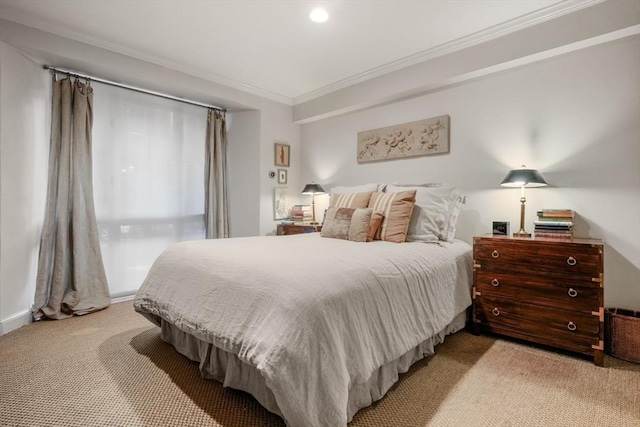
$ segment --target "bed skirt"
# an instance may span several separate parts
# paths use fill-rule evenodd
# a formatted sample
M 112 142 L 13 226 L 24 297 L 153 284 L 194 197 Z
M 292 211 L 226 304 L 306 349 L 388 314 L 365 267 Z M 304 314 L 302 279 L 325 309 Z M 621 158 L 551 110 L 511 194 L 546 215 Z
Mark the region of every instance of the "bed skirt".
M 254 396 L 258 402 L 268 410 L 282 417 L 278 404 L 272 392 L 266 385 L 264 378 L 257 369 L 239 360 L 236 355 L 222 350 L 183 331 L 161 318 L 161 336 L 164 341 L 174 346 L 179 353 L 198 363 L 202 376 L 207 379 L 214 379 L 222 383 L 224 387 L 229 387 L 247 392 Z M 411 365 L 417 361 L 427 356 L 433 355 L 435 346 L 444 341 L 445 336 L 463 329 L 466 321 L 466 310 L 454 318 L 452 322 L 441 331 L 412 349 L 394 361 L 388 362 L 374 372 L 366 383 L 358 384 L 352 384 L 349 390 L 347 413 L 349 422 L 358 410 L 370 405 L 383 397 L 393 384 L 397 382 L 401 373 L 407 372 Z

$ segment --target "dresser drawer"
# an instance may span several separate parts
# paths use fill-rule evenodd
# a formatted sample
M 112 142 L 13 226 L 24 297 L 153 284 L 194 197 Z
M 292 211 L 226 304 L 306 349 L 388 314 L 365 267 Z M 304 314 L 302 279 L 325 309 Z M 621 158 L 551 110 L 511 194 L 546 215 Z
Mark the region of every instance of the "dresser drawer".
M 555 279 L 540 279 L 533 276 L 526 276 L 480 271 L 476 271 L 475 282 L 476 291 L 483 297 L 488 296 L 506 297 L 516 299 L 520 302 L 571 311 L 577 311 L 588 314 L 599 309 L 599 298 L 600 292 L 599 283 L 584 280 L 574 280 L 565 278 Z
M 476 297 L 474 311 L 475 320 L 491 331 L 494 327 L 496 332 L 508 335 L 510 330 L 515 332 L 514 336 L 519 337 L 573 351 L 589 354 L 593 352 L 592 344 L 598 344 L 599 326 L 599 320 L 598 316 L 530 305 L 504 298 L 482 295 Z
M 598 245 L 579 245 L 570 243 L 546 242 L 536 241 L 534 245 L 523 241 L 512 241 L 496 239 L 479 239 L 475 242 L 474 251 L 474 259 L 478 269 L 489 272 L 504 273 L 515 273 L 530 276 L 553 277 L 567 277 L 582 280 L 599 280 L 602 262 L 601 250 Z

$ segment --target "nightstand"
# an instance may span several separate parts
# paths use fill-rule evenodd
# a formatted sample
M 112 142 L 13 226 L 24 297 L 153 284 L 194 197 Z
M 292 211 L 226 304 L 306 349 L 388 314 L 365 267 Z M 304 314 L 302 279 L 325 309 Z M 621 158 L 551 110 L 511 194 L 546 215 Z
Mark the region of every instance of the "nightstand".
M 277 235 L 288 235 L 317 232 L 320 232 L 322 228 L 322 225 L 300 224 L 289 224 L 285 225 L 281 224 L 277 224 Z
M 487 331 L 587 355 L 593 357 L 595 365 L 603 366 L 604 334 L 603 279 L 603 243 L 599 240 L 589 239 L 533 238 L 514 238 L 506 236 L 474 237 L 473 253 L 474 263 L 472 298 L 473 302 L 473 323 L 475 332 Z

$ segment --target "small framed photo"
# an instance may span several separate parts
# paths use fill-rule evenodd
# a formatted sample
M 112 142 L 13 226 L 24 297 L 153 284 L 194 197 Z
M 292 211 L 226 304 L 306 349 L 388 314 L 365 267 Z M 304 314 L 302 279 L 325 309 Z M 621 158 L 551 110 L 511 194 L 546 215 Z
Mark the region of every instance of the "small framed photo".
M 278 169 L 278 184 L 287 184 L 287 170 L 285 169 Z
M 494 221 L 492 225 L 492 234 L 495 235 L 499 235 L 508 236 L 510 233 L 510 223 L 506 222 Z
M 275 150 L 275 166 L 281 166 L 290 167 L 290 147 L 288 144 L 280 143 L 275 143 L 274 152 Z

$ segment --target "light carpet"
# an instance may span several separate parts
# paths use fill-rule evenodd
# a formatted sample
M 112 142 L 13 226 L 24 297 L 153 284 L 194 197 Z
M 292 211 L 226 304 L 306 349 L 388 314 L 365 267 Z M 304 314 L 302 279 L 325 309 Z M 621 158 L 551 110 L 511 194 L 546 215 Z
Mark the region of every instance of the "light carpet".
M 122 302 L 98 313 L 59 321 L 40 321 L 0 337 L 0 426 L 213 426 L 236 427 L 259 426 L 285 426 L 281 419 L 265 410 L 249 394 L 221 387 L 219 383 L 201 378 L 196 364 L 182 356 L 160 339 L 159 330 L 133 310 L 131 302 Z M 596 367 L 590 361 L 488 336 L 475 336 L 463 331 L 449 337 L 436 350 L 436 354 L 415 364 L 381 401 L 357 413 L 349 427 L 377 426 L 401 427 L 450 426 L 640 426 L 640 366 L 606 356 L 604 367 Z

